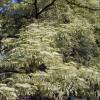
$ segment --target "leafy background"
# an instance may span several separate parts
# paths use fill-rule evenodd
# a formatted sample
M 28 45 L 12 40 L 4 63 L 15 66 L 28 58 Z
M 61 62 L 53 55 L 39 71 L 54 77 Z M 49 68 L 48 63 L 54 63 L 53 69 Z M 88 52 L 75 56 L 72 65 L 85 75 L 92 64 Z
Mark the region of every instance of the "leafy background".
M 26 0 L 20 3 L 12 4 L 10 8 L 2 14 L 0 16 L 0 36 L 1 40 L 0 42 L 1 50 L 1 54 L 4 58 L 0 60 L 0 92 L 1 100 L 5 100 L 4 98 L 12 99 L 16 100 L 19 95 L 36 95 L 52 97 L 55 92 L 59 93 L 59 96 L 65 95 L 68 96 L 71 94 L 75 96 L 89 96 L 87 95 L 95 96 L 96 92 L 100 91 L 100 33 L 100 27 L 99 29 L 100 23 L 100 10 L 93 10 L 100 7 L 98 3 L 94 0 L 79 0 L 72 0 L 74 1 L 68 0 L 64 1 L 58 0 L 48 9 L 39 15 L 38 19 L 35 18 L 35 8 L 33 4 L 35 2 L 30 0 Z M 52 1 L 40 0 L 37 2 L 38 12 L 46 5 Z M 82 7 L 75 5 L 76 4 L 80 4 Z

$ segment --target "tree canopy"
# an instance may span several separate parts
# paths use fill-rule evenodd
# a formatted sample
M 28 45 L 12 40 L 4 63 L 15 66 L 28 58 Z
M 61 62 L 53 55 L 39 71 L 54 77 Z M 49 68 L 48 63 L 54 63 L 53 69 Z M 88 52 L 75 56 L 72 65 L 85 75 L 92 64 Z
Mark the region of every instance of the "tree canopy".
M 69 96 L 70 94 L 76 96 L 94 96 L 99 91 L 100 93 L 100 2 L 97 0 L 11 0 L 13 1 L 8 0 L 2 1 L 0 3 L 0 44 L 0 55 L 2 59 L 0 59 L 0 100 L 7 100 L 2 98 L 12 99 L 16 100 L 20 95 L 34 95 L 47 96 L 51 98 L 56 91 L 60 96 L 64 95 Z

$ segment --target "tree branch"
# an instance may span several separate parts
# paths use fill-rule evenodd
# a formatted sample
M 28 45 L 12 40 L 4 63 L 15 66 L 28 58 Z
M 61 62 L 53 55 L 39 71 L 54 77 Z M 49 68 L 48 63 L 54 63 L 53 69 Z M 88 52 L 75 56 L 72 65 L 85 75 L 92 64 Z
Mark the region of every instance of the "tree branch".
M 45 10 L 54 4 L 56 0 L 53 0 L 50 4 L 46 5 L 41 11 L 37 13 L 37 17 L 38 16 L 45 11 L 47 11 Z
M 72 1 L 66 0 L 67 3 L 73 5 L 74 5 L 78 7 L 91 10 L 95 11 L 99 11 L 100 9 L 96 8 L 92 8 L 84 5 L 82 5 L 78 3 L 76 3 Z
M 37 16 L 38 12 L 37 1 L 37 0 L 34 1 L 35 11 L 35 16 L 37 20 L 38 18 L 38 14 Z

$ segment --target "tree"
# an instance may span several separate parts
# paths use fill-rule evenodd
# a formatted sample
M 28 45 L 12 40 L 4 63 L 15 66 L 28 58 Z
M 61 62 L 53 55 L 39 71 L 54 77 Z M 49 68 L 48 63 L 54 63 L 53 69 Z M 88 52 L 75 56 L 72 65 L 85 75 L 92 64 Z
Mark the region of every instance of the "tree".
M 2 31 L 2 35 L 0 31 L 1 36 L 3 36 L 1 40 L 0 39 L 1 45 L 1 51 L 5 53 L 5 58 L 0 61 L 0 93 L 8 99 L 12 98 L 17 99 L 17 95 L 34 95 L 40 97 L 44 100 L 43 96 L 44 97 L 48 97 L 47 96 L 51 99 L 55 92 L 55 95 L 60 97 L 64 95 L 68 96 L 72 95 L 75 96 L 79 96 L 86 97 L 90 95 L 93 96 L 96 91 L 100 91 L 100 50 L 97 39 L 99 38 L 99 31 L 97 27 L 100 21 L 99 16 L 99 10 L 98 4 L 95 3 L 94 0 L 37 0 L 26 0 L 21 3 L 12 4 L 10 8 L 4 13 L 0 16 Z
M 50 6 L 54 5 L 54 4 L 56 0 L 52 0 L 52 2 L 48 4 L 44 7 L 38 12 L 37 1 L 38 0 L 35 0 L 34 4 L 35 8 L 35 18 L 37 19 L 40 14 L 47 10 Z

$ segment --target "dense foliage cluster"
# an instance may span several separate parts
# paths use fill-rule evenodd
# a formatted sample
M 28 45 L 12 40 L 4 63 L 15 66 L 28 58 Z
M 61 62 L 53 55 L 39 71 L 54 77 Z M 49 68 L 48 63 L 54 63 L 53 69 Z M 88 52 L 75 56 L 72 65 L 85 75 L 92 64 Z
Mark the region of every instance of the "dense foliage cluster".
M 100 13 L 99 9 L 100 7 L 98 3 L 94 0 L 35 0 L 25 0 L 20 3 L 13 4 L 8 0 L 8 3 L 12 5 L 5 12 L 0 15 L 0 53 L 1 51 L 0 57 L 2 54 L 4 58 L 0 60 L 0 100 L 6 100 L 6 98 L 15 100 L 20 95 L 36 95 L 52 97 L 55 92 L 59 93 L 59 96 L 65 95 L 68 96 L 71 94 L 75 96 L 86 96 L 90 95 L 92 96 L 96 94 L 100 89 L 100 30 Z

